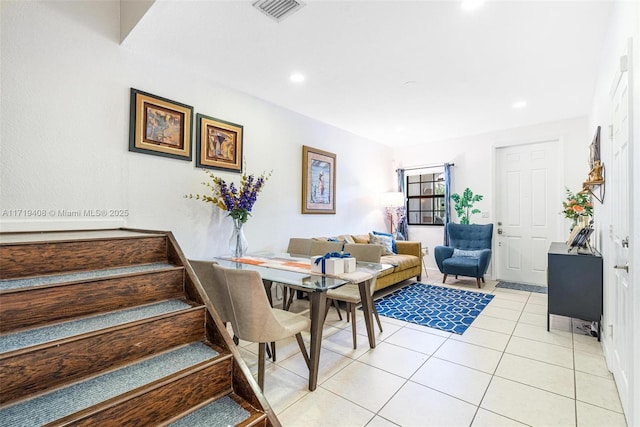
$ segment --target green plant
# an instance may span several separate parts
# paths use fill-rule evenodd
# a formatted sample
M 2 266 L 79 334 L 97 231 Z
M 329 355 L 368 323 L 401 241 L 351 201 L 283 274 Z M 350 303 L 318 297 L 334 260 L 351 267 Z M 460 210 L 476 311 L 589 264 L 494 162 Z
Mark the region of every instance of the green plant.
M 565 217 L 572 220 L 571 230 L 575 227 L 580 219 L 584 218 L 585 219 L 593 215 L 593 206 L 590 194 L 582 191 L 574 194 L 566 187 L 565 188 L 567 197 L 563 204 L 563 213 Z
M 460 219 L 460 224 L 469 224 L 469 218 L 471 214 L 477 214 L 481 212 L 479 209 L 473 209 L 474 203 L 482 200 L 483 196 L 478 194 L 474 195 L 472 191 L 468 188 L 466 188 L 461 196 L 456 193 L 452 194 L 450 197 L 455 203 L 454 208 L 457 214 Z

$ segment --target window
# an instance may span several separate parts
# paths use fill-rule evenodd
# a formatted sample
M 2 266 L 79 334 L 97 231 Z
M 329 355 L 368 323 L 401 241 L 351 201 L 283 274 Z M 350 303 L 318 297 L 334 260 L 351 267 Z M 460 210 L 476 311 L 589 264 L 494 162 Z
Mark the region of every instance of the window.
M 409 225 L 444 225 L 445 209 L 445 199 L 444 201 L 445 187 L 444 173 L 441 169 L 434 172 L 407 176 L 406 180 L 407 198 L 407 216 Z

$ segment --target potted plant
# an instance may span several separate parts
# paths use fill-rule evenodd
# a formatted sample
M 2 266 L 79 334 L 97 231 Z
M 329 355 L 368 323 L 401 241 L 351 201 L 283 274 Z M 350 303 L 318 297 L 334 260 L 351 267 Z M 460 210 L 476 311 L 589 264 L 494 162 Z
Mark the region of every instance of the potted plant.
M 472 191 L 468 188 L 466 188 L 463 193 L 462 196 L 456 193 L 452 194 L 450 197 L 455 203 L 454 208 L 460 220 L 460 224 L 468 224 L 470 223 L 469 219 L 471 214 L 477 214 L 481 212 L 479 209 L 474 209 L 473 207 L 474 203 L 482 200 L 484 196 L 477 194 L 474 195 Z

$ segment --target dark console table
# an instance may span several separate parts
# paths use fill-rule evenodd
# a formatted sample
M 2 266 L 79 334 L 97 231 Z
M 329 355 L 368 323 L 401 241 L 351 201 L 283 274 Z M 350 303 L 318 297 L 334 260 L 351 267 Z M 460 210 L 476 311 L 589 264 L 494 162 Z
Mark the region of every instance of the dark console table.
M 576 248 L 570 251 L 566 243 L 552 242 L 548 254 L 548 303 L 547 330 L 549 331 L 550 314 L 554 314 L 596 322 L 598 329 L 598 341 L 600 338 L 600 325 L 603 301 L 603 268 L 602 257 L 598 252 L 590 253 L 576 252 Z

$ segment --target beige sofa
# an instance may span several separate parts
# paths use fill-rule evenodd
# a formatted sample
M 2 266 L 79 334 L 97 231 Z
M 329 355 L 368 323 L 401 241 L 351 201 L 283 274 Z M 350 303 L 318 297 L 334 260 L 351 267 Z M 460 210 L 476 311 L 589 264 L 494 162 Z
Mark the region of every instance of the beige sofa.
M 396 254 L 389 254 L 381 256 L 380 262 L 393 265 L 395 267 L 381 273 L 376 282 L 376 291 L 395 284 L 407 279 L 414 277 L 419 281 L 421 280 L 422 266 L 422 255 L 421 242 L 413 241 L 402 241 L 396 240 Z M 309 254 L 308 249 L 313 239 L 322 240 L 330 240 L 326 237 L 318 237 L 310 239 L 296 238 L 291 238 L 288 252 L 293 253 L 299 253 L 304 250 L 304 254 Z M 336 236 L 335 239 L 349 243 L 362 244 L 370 244 L 370 234 L 364 234 L 360 235 L 344 235 Z M 295 250 L 296 246 L 302 249 Z

